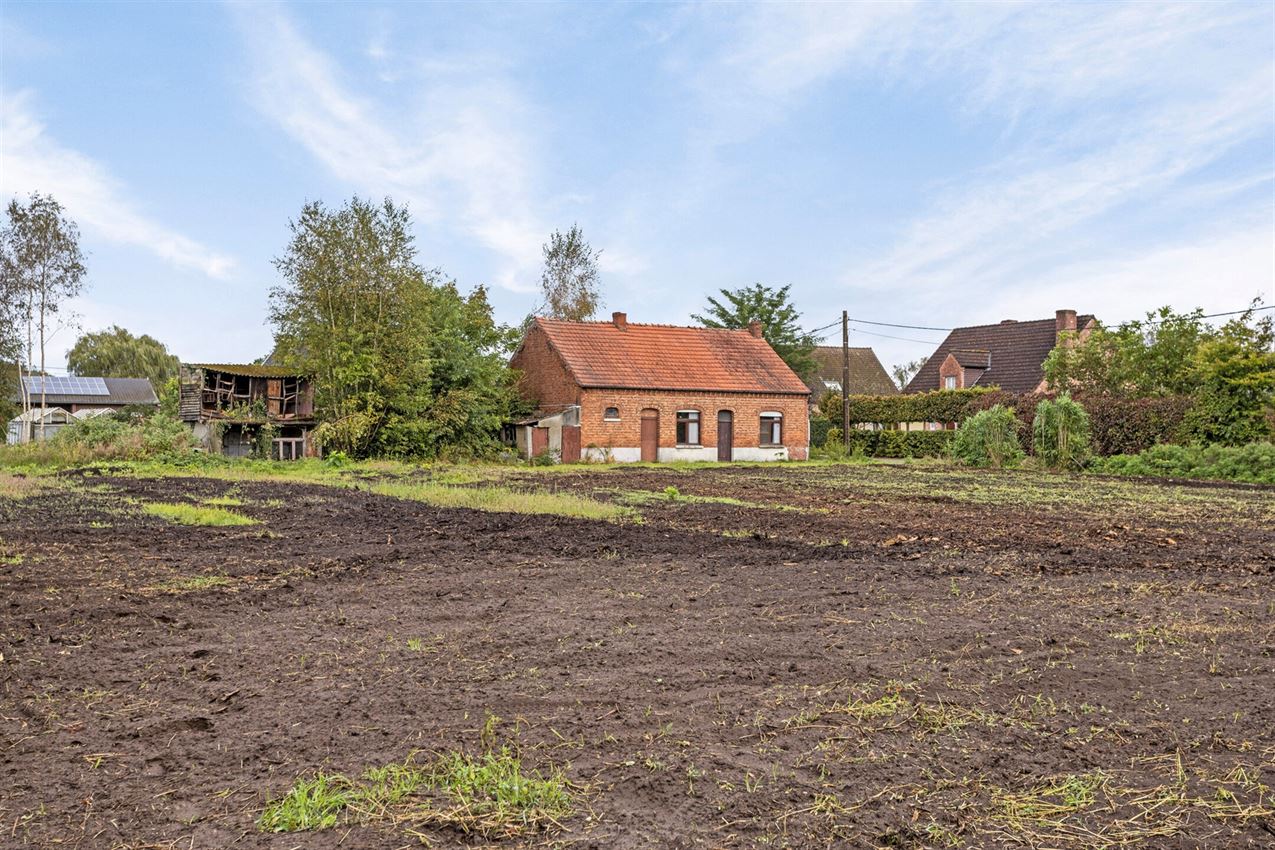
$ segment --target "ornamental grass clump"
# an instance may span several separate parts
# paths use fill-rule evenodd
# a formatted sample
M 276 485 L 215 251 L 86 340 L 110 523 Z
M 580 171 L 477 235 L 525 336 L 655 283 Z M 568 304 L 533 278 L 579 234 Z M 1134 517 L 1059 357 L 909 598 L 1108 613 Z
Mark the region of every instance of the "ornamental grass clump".
M 1013 412 L 999 403 L 963 421 L 957 431 L 952 447 L 952 455 L 957 460 L 974 467 L 1002 468 L 1015 466 L 1025 457 L 1017 436 L 1017 421 Z
M 1043 400 L 1037 405 L 1033 425 L 1033 451 L 1045 467 L 1055 470 L 1078 470 L 1084 467 L 1090 453 L 1090 425 L 1088 415 L 1084 408 L 1064 392 L 1053 400 Z

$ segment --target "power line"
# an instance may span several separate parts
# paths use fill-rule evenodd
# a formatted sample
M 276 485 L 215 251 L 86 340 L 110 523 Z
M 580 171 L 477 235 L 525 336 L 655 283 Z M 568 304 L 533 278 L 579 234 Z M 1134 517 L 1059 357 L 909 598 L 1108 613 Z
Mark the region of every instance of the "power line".
M 1198 318 L 1204 319 L 1236 315 L 1244 314 L 1252 312 L 1260 312 L 1275 309 L 1275 305 L 1260 307 L 1254 307 L 1241 310 L 1202 315 Z M 1142 322 L 1145 324 L 1161 324 L 1164 320 L 1145 319 L 1147 320 L 1133 320 Z
M 954 328 L 942 327 L 918 326 L 908 325 L 865 320 L 858 319 L 851 317 L 848 321 L 855 323 L 898 328 L 940 331 L 950 331 Z
M 851 329 L 855 333 L 895 340 L 912 342 L 933 345 L 939 345 L 940 341 L 925 340 L 895 336 L 857 329 Z
M 863 324 L 884 327 L 924 330 L 943 331 L 951 331 L 956 329 L 949 327 L 923 326 L 849 318 L 850 324 Z M 1237 315 L 1253 312 L 1260 312 L 1275 309 L 1274 305 L 1201 315 L 1199 318 L 1205 319 Z M 858 330 L 857 332 L 897 340 L 938 344 L 927 340 L 918 340 L 909 338 L 897 337 L 884 334 L 874 334 L 870 331 Z M 820 332 L 834 327 L 840 324 L 839 320 L 808 332 L 812 336 Z M 1160 320 L 1136 320 L 1142 321 L 1146 324 L 1160 324 Z
M 824 326 L 805 332 L 809 336 L 814 336 L 820 332 L 830 329 L 840 324 L 840 319 Z

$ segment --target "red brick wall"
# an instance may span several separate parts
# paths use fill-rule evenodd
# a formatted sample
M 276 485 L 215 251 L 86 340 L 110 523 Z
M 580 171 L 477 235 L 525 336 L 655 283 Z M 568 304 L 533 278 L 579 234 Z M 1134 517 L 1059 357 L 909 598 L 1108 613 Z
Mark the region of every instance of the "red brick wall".
M 510 365 L 522 373 L 519 379 L 518 389 L 521 396 L 551 412 L 558 412 L 565 406 L 579 403 L 580 390 L 559 356 L 551 347 L 543 331 L 538 326 L 532 326 Z
M 808 402 L 806 396 L 719 393 L 668 392 L 628 390 L 586 389 L 581 393 L 581 440 L 583 447 L 594 446 L 605 448 L 640 446 L 640 413 L 645 407 L 659 410 L 659 446 L 668 448 L 676 445 L 676 414 L 678 410 L 695 409 L 700 410 L 701 446 L 714 447 L 717 443 L 717 414 L 722 409 L 732 410 L 734 416 L 734 447 L 739 448 L 755 448 L 759 446 L 761 411 L 776 411 L 783 414 L 783 444 L 788 447 L 790 459 L 806 459 L 808 451 Z M 604 421 L 606 407 L 618 407 L 620 414 L 619 422 Z
M 944 389 L 946 386 L 946 381 L 947 377 L 951 376 L 956 378 L 956 389 L 964 388 L 964 370 L 952 354 L 948 354 L 944 361 L 940 366 L 939 373 L 939 386 L 933 389 Z

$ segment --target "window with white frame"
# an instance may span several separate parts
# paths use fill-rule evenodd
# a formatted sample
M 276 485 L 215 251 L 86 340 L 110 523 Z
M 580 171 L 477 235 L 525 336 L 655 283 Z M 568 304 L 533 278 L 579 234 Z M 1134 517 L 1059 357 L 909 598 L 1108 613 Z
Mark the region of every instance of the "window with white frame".
M 613 406 L 605 408 L 604 419 L 607 421 L 620 421 L 620 413 L 618 407 Z
M 956 376 L 946 376 L 945 378 L 944 389 L 949 390 L 955 390 L 957 387 L 957 381 Z
M 778 412 L 763 412 L 760 416 L 760 446 L 775 446 L 782 445 L 782 414 Z
M 696 410 L 679 410 L 676 415 L 676 442 L 681 445 L 700 445 L 700 412 Z

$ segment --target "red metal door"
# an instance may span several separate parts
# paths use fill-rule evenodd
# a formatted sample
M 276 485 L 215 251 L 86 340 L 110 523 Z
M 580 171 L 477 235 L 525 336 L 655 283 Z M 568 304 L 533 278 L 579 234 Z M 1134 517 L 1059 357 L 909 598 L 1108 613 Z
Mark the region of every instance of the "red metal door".
M 728 410 L 723 410 L 718 412 L 717 423 L 717 461 L 722 462 L 730 462 L 733 458 L 733 412 Z
M 658 444 L 659 424 L 658 411 L 654 409 L 644 409 L 641 414 L 640 445 L 640 457 L 642 462 L 655 462 L 658 458 Z
M 544 454 L 548 449 L 548 443 L 549 429 L 546 427 L 537 426 L 532 428 L 531 443 L 531 452 L 532 456 L 538 456 Z
M 561 462 L 566 463 L 574 463 L 579 461 L 581 457 L 581 431 L 580 426 L 564 426 L 562 428 Z

